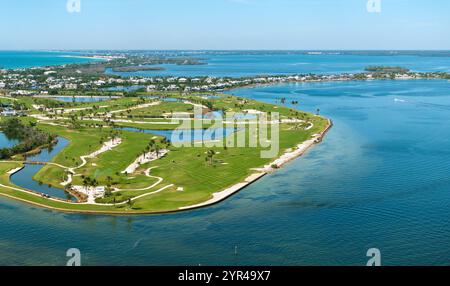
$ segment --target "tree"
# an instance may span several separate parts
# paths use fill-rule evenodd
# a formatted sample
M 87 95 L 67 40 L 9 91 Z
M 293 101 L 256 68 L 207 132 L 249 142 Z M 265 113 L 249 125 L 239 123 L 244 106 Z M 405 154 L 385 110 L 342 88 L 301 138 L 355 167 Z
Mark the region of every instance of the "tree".
M 90 182 L 89 178 L 85 178 L 87 177 L 83 178 L 83 182 L 82 183 L 85 190 L 89 189 L 88 188 L 89 185 L 90 187 Z
M 132 210 L 133 206 L 134 203 L 131 199 L 130 197 L 127 201 L 127 205 L 130 210 L 131 208 Z
M 108 188 L 109 187 L 113 186 L 112 185 L 113 179 L 111 176 L 107 176 L 106 179 Z
M 216 154 L 214 150 L 208 150 L 207 153 L 207 157 L 209 160 L 210 165 L 214 164 L 213 163 L 213 158 L 215 155 Z
M 157 147 L 156 145 L 155 150 L 157 158 L 159 158 L 160 153 L 160 149 L 158 145 Z

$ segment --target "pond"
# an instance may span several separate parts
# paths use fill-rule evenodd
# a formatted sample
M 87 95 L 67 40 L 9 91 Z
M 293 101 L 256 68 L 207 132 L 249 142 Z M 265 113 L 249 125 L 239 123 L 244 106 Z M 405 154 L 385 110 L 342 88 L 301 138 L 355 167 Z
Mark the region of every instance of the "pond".
M 14 146 L 20 142 L 18 140 L 10 139 L 2 132 L 0 132 L 0 149 L 5 148 L 10 148 Z
M 44 166 L 42 165 L 25 164 L 25 167 L 21 170 L 17 172 L 10 177 L 11 182 L 16 185 L 23 188 L 46 194 L 52 197 L 68 200 L 76 201 L 76 198 L 72 196 L 66 192 L 62 189 L 42 184 L 32 179 Z M 68 140 L 67 140 L 59 136 L 58 142 L 53 148 L 49 149 L 44 149 L 41 153 L 28 157 L 27 160 L 29 162 L 47 162 L 51 161 L 53 157 L 57 155 L 62 149 L 68 145 Z
M 114 91 L 121 92 L 129 92 L 136 91 L 140 89 L 146 88 L 145 86 L 141 85 L 135 85 L 131 86 L 117 86 L 105 88 L 101 89 L 105 91 L 116 92 Z
M 89 103 L 105 101 L 118 98 L 117 96 L 74 96 L 76 97 L 70 96 L 50 96 L 46 97 L 38 97 L 41 98 L 52 99 L 65 102 L 72 102 L 85 103 Z
M 126 131 L 137 132 L 156 135 L 157 136 L 161 136 L 167 138 L 170 142 L 174 143 L 197 142 L 204 141 L 202 142 L 218 140 L 226 137 L 238 131 L 240 129 L 232 128 L 224 128 L 206 129 L 178 130 L 154 130 L 142 129 L 127 127 L 118 128 L 117 129 Z

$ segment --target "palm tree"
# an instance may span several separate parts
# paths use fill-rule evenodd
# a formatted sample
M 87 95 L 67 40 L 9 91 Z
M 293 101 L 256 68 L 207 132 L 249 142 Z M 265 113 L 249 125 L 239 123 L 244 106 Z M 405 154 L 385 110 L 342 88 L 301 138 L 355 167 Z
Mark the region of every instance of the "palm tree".
M 210 164 L 211 166 L 213 162 L 213 158 L 215 154 L 216 154 L 214 150 L 208 150 L 207 155 L 208 160 L 209 158 Z
M 112 185 L 113 178 L 111 176 L 107 176 L 106 179 L 108 188 L 109 187 L 113 186 Z
M 94 187 L 95 188 L 96 187 L 100 184 L 99 183 L 96 179 L 93 179 L 91 184 L 93 188 Z
M 130 197 L 127 201 L 127 206 L 128 204 L 129 209 L 132 209 L 133 205 L 133 202 Z
M 85 177 L 84 179 L 83 177 L 83 185 L 84 189 L 86 189 L 87 191 L 89 184 L 90 186 L 90 182 L 89 178 Z

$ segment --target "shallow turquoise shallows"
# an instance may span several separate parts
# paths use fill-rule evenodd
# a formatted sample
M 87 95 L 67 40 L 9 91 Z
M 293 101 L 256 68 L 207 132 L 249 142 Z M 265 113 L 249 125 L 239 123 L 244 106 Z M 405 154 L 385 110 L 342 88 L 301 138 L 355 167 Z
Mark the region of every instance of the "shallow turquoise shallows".
M 46 66 L 51 66 L 68 64 L 77 63 L 85 63 L 95 61 L 103 61 L 100 59 L 91 59 L 79 57 L 83 54 L 72 52 L 58 52 L 36 51 L 0 51 L 0 69 L 9 69 L 24 68 Z
M 13 264 L 64 265 L 66 261 L 65 253 L 68 248 L 80 248 L 84 265 L 198 265 L 247 264 L 254 265 L 365 265 L 367 249 L 375 247 L 381 249 L 383 265 L 450 265 L 450 137 L 450 83 L 446 81 L 375 81 L 359 82 L 296 84 L 237 90 L 231 93 L 273 103 L 281 97 L 299 101 L 297 108 L 314 111 L 319 107 L 322 114 L 333 119 L 335 125 L 322 144 L 316 146 L 303 157 L 261 180 L 223 203 L 209 208 L 178 214 L 154 216 L 120 217 L 62 214 L 0 198 L 0 264 Z
M 242 77 L 262 75 L 282 75 L 314 73 L 319 74 L 342 73 L 356 73 L 361 72 L 368 66 L 374 65 L 395 66 L 399 66 L 416 71 L 431 72 L 436 72 L 441 71 L 446 72 L 450 72 L 450 57 L 434 55 L 429 57 L 430 53 L 418 53 L 415 55 L 381 55 L 369 54 L 365 55 L 333 54 L 310 55 L 285 52 L 270 53 L 260 52 L 256 52 L 252 54 L 236 52 L 230 52 L 228 53 L 213 53 L 193 55 L 202 59 L 207 65 L 174 65 L 168 64 L 159 66 L 165 68 L 163 70 L 130 72 L 113 72 L 112 69 L 107 69 L 107 73 L 124 76 L 170 76 L 191 77 L 202 76 L 225 77 Z

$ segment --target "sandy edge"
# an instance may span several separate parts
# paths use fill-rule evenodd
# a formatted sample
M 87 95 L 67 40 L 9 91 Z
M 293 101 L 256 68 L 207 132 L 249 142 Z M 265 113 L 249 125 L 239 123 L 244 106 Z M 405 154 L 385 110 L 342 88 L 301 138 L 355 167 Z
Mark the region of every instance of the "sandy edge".
M 276 170 L 270 166 L 275 165 L 280 168 L 289 162 L 301 156 L 307 152 L 310 148 L 316 144 L 321 142 L 326 134 L 330 130 L 334 123 L 328 118 L 328 124 L 324 131 L 319 134 L 311 139 L 297 145 L 297 149 L 293 151 L 287 152 L 263 168 L 259 169 L 262 172 L 255 173 L 246 178 L 243 182 L 238 183 L 222 191 L 214 193 L 212 198 L 202 203 L 184 207 L 179 208 L 177 209 L 181 211 L 186 210 L 190 210 L 204 207 L 219 203 L 220 202 L 235 194 L 250 185 L 254 183 L 266 175 Z
M 66 213 L 78 213 L 94 215 L 115 215 L 119 216 L 138 215 L 151 215 L 175 213 L 207 207 L 219 203 L 237 193 L 263 177 L 269 173 L 268 171 L 253 174 L 248 177 L 242 182 L 236 184 L 222 191 L 214 193 L 212 198 L 205 202 L 198 204 L 179 208 L 174 210 L 162 211 L 134 212 L 97 211 L 75 210 L 53 207 L 23 199 L 0 192 L 0 196 L 7 197 L 14 200 L 21 201 L 26 203 L 44 208 Z M 306 141 L 299 145 L 299 146 L 303 145 L 305 147 L 302 150 L 298 149 L 293 152 L 288 152 L 293 156 L 286 156 L 286 158 L 279 167 L 303 155 L 310 148 L 314 145 L 321 142 L 333 125 L 332 121 L 328 118 L 328 124 L 325 130 L 311 140 Z M 304 143 L 309 142 L 309 145 Z

